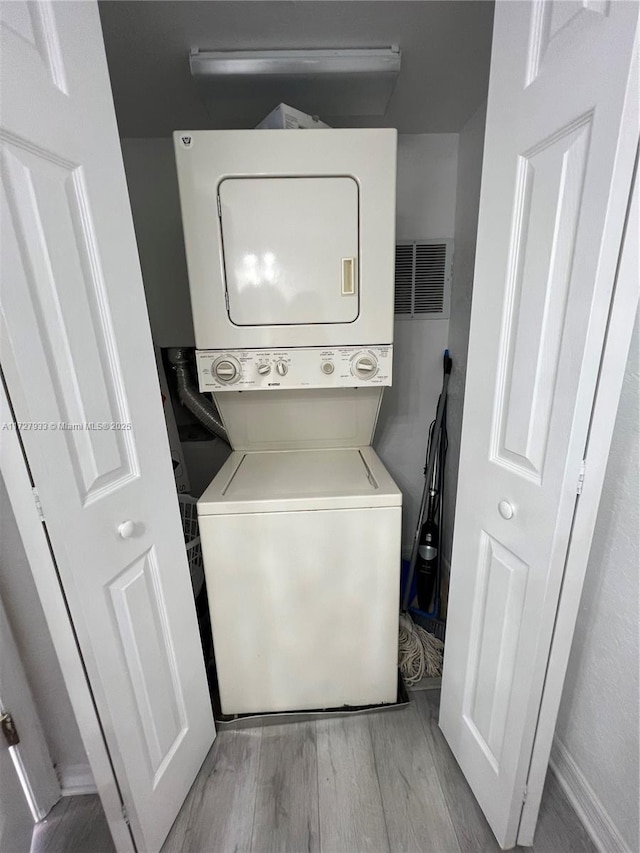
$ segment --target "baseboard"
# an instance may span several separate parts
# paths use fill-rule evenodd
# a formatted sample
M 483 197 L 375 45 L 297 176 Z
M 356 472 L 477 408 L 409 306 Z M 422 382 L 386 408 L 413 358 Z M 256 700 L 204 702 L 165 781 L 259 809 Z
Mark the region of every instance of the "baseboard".
M 98 793 L 91 770 L 88 764 L 75 764 L 73 765 L 57 765 L 56 770 L 60 783 L 62 796 L 71 796 Z
M 587 780 L 564 745 L 554 737 L 550 761 L 550 766 L 560 786 L 563 790 L 588 834 L 600 853 L 633 853 L 627 844 Z

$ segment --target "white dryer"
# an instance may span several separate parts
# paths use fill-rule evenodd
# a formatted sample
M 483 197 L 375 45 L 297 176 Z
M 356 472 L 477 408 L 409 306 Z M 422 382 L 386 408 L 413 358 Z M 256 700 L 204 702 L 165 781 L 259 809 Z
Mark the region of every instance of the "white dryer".
M 174 138 L 196 343 L 198 350 L 391 344 L 393 336 L 393 316 L 395 245 L 396 131 L 392 129 L 371 130 L 276 130 L 176 132 Z
M 222 710 L 226 714 L 305 710 L 390 703 L 396 700 L 401 516 L 401 495 L 371 446 L 384 386 L 391 385 L 392 369 L 396 132 L 383 130 L 177 132 L 174 136 L 196 340 L 199 390 L 212 393 L 235 451 L 197 503 Z

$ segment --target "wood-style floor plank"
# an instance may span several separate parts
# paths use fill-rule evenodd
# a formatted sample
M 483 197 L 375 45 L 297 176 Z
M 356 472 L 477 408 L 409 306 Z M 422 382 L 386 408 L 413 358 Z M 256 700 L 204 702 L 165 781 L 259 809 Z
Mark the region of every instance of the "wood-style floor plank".
M 318 784 L 321 849 L 323 853 L 385 853 L 390 850 L 389 845 L 368 720 L 366 716 L 317 721 Z
M 44 819 L 33 827 L 31 842 L 31 853 L 46 853 L 47 846 L 53 844 L 53 840 L 57 832 L 69 822 L 64 820 L 66 813 L 74 798 L 68 797 L 63 797 L 55 805 Z
M 430 742 L 436 766 L 463 853 L 498 853 L 500 848 L 438 725 L 439 691 L 425 691 L 412 694 L 427 736 Z M 516 847 L 515 851 L 529 851 L 535 853 L 596 853 L 596 849 L 552 773 L 548 773 L 533 848 Z
M 319 835 L 316 735 L 315 721 L 265 727 L 262 736 L 251 849 L 253 853 L 300 853 L 304 851 L 315 853 L 320 850 Z
M 232 853 L 246 853 L 250 852 L 262 728 L 235 731 L 224 731 L 219 733 L 163 847 L 162 853 Z
M 427 741 L 434 764 L 434 769 L 439 779 L 462 853 L 496 853 L 500 848 L 483 814 L 438 725 L 439 690 L 415 691 L 411 695 Z
M 264 853 L 271 851 L 338 853 L 498 853 L 498 845 L 437 725 L 439 695 L 432 691 L 412 693 L 413 705 L 410 709 L 373 715 L 219 733 L 163 848 L 163 853 Z M 64 798 L 34 831 L 31 853 L 116 853 L 97 795 Z M 526 853 L 597 853 L 594 846 L 552 773 L 547 778 L 534 845 Z
M 63 797 L 46 818 L 34 828 L 31 846 L 31 853 L 115 853 L 115 849 L 99 797 L 95 794 L 69 797 Z
M 460 853 L 460 848 L 428 744 L 415 705 L 405 709 L 373 715 L 369 718 L 375 759 L 385 815 L 390 847 L 393 853 L 413 853 L 417 851 L 437 853 Z
M 534 853 L 589 853 L 597 853 L 597 849 L 579 820 L 571 805 L 552 772 L 548 771 L 545 783 L 537 827 L 535 832 L 533 849 Z

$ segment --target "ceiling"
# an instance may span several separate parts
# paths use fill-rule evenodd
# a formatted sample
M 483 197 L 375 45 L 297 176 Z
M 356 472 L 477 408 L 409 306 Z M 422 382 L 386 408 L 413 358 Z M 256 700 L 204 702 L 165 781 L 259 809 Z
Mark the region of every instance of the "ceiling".
M 385 116 L 319 116 L 335 127 L 392 126 L 405 133 L 439 133 L 459 131 L 487 94 L 493 11 L 491 0 L 290 0 L 133 0 L 103 0 L 99 5 L 120 133 L 122 137 L 163 137 L 178 129 L 253 128 L 275 105 L 250 96 L 238 97 L 235 88 L 220 92 L 213 111 L 208 110 L 189 73 L 190 47 L 213 50 L 384 47 L 397 44 L 402 52 L 402 68 Z

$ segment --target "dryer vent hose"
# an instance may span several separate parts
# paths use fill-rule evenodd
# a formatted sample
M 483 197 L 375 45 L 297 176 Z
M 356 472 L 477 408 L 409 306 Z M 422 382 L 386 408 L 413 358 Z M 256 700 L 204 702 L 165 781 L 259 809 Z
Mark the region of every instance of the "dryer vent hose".
M 192 380 L 189 363 L 189 350 L 185 348 L 169 348 L 168 353 L 169 360 L 175 372 L 179 398 L 182 404 L 213 434 L 228 444 L 230 444 L 226 430 L 218 412 L 213 402 L 209 400 L 197 390 Z

